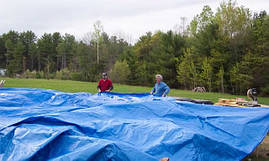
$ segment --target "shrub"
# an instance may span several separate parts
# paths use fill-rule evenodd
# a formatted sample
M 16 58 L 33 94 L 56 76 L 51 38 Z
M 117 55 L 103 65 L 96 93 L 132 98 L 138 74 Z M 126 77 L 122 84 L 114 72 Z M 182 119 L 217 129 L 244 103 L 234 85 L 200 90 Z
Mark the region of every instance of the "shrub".
M 69 70 L 65 68 L 66 69 L 63 69 L 59 71 L 56 72 L 55 79 L 67 80 L 70 79 L 70 71 Z
M 62 77 L 62 72 L 61 71 L 57 71 L 55 77 L 55 79 L 59 79 L 59 81 Z
M 49 79 L 54 79 L 56 74 L 57 73 L 50 73 L 49 75 Z
M 269 94 L 269 84 L 267 85 L 263 88 L 261 88 L 261 95 L 264 96 L 268 96 Z
M 37 75 L 36 71 L 32 71 L 32 72 L 28 69 L 27 69 L 24 74 L 24 77 L 27 78 L 36 78 L 36 73 Z
M 70 73 L 70 77 L 72 81 L 73 80 L 80 81 L 81 79 L 81 74 L 77 72 L 72 72 L 74 73 Z
M 128 79 L 128 78 L 130 74 L 131 73 L 128 65 L 126 61 L 126 60 L 122 61 L 116 61 L 112 70 L 110 73 L 110 76 L 111 80 L 112 80 L 117 83 L 127 83 Z
M 37 79 L 41 79 L 45 78 L 45 75 L 43 71 L 38 71 L 40 72 L 36 72 L 36 77 Z

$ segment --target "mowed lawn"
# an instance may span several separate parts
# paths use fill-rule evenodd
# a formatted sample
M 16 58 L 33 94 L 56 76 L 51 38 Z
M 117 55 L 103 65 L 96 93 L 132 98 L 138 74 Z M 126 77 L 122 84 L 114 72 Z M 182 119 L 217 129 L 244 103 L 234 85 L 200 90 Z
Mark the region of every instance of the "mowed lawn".
M 97 91 L 96 86 L 97 88 L 97 82 L 83 82 L 79 81 L 63 80 L 57 80 L 53 79 L 49 80 L 43 79 L 29 79 L 7 78 L 1 78 L 0 76 L 0 79 L 2 79 L 6 80 L 5 86 L 3 87 L 8 88 L 39 88 L 52 89 L 61 91 L 66 92 L 85 92 L 96 93 Z M 210 100 L 214 102 L 217 102 L 219 98 L 234 98 L 238 97 L 247 98 L 246 96 L 239 96 L 227 94 L 217 93 L 198 93 L 190 91 L 184 90 L 172 89 L 169 95 L 169 96 L 184 97 L 196 99 L 203 99 Z M 113 92 L 130 93 L 140 93 L 149 92 L 153 88 L 151 87 L 138 86 L 134 86 L 119 84 L 114 84 L 114 88 Z M 259 97 L 258 99 L 259 103 L 269 105 L 269 97 Z

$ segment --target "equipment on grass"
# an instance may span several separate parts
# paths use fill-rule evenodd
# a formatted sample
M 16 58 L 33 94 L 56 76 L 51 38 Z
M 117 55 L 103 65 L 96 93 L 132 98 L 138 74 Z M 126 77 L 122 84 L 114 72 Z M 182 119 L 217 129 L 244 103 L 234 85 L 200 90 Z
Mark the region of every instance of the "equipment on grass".
M 206 92 L 206 91 L 205 87 L 196 87 L 191 91 L 196 92 L 202 92 L 200 93 Z
M 248 90 L 247 93 L 247 97 L 252 100 L 253 104 L 258 104 L 258 100 L 257 97 L 258 93 L 256 88 L 252 88 Z
M 214 103 L 212 101 L 208 100 L 195 99 L 180 97 L 172 97 L 174 98 L 178 101 L 183 101 L 190 102 L 198 104 L 202 104 L 213 105 Z
M 0 83 L 0 88 L 2 88 L 4 86 L 5 80 L 1 80 Z

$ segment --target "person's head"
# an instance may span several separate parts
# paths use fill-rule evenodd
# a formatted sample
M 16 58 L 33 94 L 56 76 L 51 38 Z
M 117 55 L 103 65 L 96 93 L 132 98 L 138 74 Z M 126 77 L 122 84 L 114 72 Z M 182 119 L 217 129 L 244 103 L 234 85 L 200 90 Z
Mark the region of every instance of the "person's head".
M 108 79 L 108 77 L 107 73 L 102 73 L 102 78 L 106 80 Z
M 162 75 L 158 74 L 154 77 L 156 78 L 156 82 L 159 83 L 163 80 L 163 79 Z

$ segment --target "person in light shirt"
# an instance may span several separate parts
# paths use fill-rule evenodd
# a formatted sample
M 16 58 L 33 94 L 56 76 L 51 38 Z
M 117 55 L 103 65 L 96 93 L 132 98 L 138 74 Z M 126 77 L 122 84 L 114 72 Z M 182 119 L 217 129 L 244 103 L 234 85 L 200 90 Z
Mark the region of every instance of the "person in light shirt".
M 154 77 L 156 78 L 156 82 L 151 92 L 149 93 L 157 96 L 161 96 L 163 97 L 167 96 L 167 95 L 170 91 L 170 89 L 168 85 L 167 84 L 163 82 L 163 78 L 162 75 L 158 74 Z

